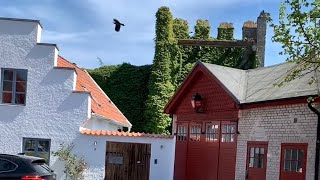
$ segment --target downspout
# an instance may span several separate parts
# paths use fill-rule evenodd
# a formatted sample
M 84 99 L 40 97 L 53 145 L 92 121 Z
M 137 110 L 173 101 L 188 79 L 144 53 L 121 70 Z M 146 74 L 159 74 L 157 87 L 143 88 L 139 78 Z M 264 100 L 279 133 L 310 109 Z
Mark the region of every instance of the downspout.
M 319 148 L 320 142 L 320 113 L 316 108 L 312 106 L 312 103 L 315 101 L 316 97 L 309 97 L 307 101 L 308 101 L 308 105 L 309 109 L 315 113 L 318 117 L 317 126 L 317 131 L 316 144 L 315 161 L 315 173 L 314 180 L 318 180 L 319 176 L 319 162 L 320 146 Z

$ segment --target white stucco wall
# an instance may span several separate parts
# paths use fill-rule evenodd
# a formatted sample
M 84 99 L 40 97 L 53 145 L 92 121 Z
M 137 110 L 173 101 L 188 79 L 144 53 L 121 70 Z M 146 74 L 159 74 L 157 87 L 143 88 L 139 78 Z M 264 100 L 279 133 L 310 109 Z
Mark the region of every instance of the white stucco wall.
M 102 130 L 117 131 L 119 129 L 123 130 L 122 129 L 122 126 L 116 124 L 111 122 L 104 119 L 96 118 L 97 117 L 92 117 L 81 126 L 88 129 L 98 130 Z
M 4 20 L 0 20 L 0 68 L 7 68 L 28 69 L 26 106 L 0 104 L 0 153 L 5 153 L 16 154 L 22 151 L 22 145 L 23 137 L 51 139 L 51 151 L 56 151 L 61 143 L 72 143 L 79 133 L 80 124 L 90 117 L 89 110 L 90 95 L 87 93 L 73 93 L 74 79 L 76 75 L 75 70 L 58 69 L 54 68 L 55 61 L 57 56 L 57 50 L 55 46 L 49 45 L 40 45 L 36 43 L 40 38 L 37 33 L 41 32 L 40 26 L 35 22 L 28 22 Z M 51 154 L 50 165 L 56 167 L 57 160 Z
M 105 173 L 105 163 L 106 147 L 107 141 L 116 142 L 123 142 L 142 143 L 151 144 L 150 172 L 150 180 L 173 180 L 174 163 L 175 143 L 175 138 L 170 139 L 156 138 L 136 137 L 114 136 L 96 136 L 84 135 L 80 135 L 75 140 L 76 144 L 74 147 L 75 152 L 84 158 L 87 164 L 87 170 L 85 174 L 85 179 L 99 180 L 103 180 Z M 157 159 L 157 164 L 153 164 L 155 159 Z M 94 144 L 95 140 L 97 142 L 96 147 Z
M 236 176 L 236 180 L 241 180 L 245 179 L 247 151 L 247 141 L 268 141 L 268 147 L 266 177 L 267 180 L 272 180 L 279 179 L 280 171 L 281 143 L 308 143 L 306 175 L 306 180 L 314 180 L 314 171 L 315 151 L 316 139 L 317 117 L 307 106 L 307 104 L 299 104 L 297 105 L 289 105 L 259 108 L 244 110 L 240 110 L 240 115 L 238 129 L 240 133 L 238 136 L 237 149 Z M 294 124 L 294 118 L 297 118 L 297 122 Z

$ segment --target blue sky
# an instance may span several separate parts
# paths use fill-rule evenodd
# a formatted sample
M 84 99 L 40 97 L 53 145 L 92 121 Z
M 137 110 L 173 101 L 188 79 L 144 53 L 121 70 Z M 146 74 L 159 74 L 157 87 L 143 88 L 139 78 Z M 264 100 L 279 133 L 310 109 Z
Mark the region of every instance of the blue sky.
M 234 23 L 235 29 L 235 37 L 241 40 L 241 30 L 243 22 L 250 20 L 255 21 L 260 12 L 264 10 L 270 13 L 273 19 L 277 20 L 279 7 L 281 0 L 9 0 L 5 1 L 0 1 L 0 16 L 5 17 L 36 19 L 40 20 L 43 27 L 42 42 L 51 43 L 56 43 L 60 49 L 59 54 L 85 68 L 95 68 L 100 66 L 97 57 L 102 59 L 105 65 L 112 65 L 127 62 L 134 65 L 152 64 L 154 52 L 154 39 L 155 14 L 158 8 L 162 6 L 168 6 L 175 17 L 182 18 L 188 20 L 191 32 L 197 19 L 208 19 L 211 25 L 212 32 L 212 36 L 216 37 L 217 29 L 220 22 L 230 22 Z M 285 57 L 277 55 L 281 49 L 281 45 L 276 43 L 271 42 L 273 31 L 269 28 L 267 34 L 266 60 L 264 64 L 269 65 L 276 64 L 285 61 Z M 114 31 L 113 18 L 117 18 L 126 25 L 118 33 Z

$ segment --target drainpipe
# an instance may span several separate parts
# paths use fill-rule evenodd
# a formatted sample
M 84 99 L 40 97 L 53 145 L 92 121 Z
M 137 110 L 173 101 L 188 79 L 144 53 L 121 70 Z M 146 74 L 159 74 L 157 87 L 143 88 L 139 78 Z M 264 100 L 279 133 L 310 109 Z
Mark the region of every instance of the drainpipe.
M 308 105 L 309 109 L 315 113 L 318 117 L 317 126 L 317 134 L 316 145 L 315 162 L 315 175 L 314 180 L 318 180 L 319 176 L 319 158 L 320 146 L 319 148 L 320 142 L 320 113 L 317 109 L 312 106 L 312 103 L 315 101 L 316 97 L 309 97 L 307 101 L 308 101 Z

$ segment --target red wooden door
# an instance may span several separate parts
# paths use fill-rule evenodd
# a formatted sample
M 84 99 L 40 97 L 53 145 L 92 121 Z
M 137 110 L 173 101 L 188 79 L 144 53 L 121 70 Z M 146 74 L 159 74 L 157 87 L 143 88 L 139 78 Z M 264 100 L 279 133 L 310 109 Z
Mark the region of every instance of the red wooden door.
M 189 127 L 189 136 L 188 140 L 187 157 L 187 179 L 190 180 L 204 180 L 203 171 L 202 152 L 202 140 L 201 136 L 202 128 L 202 122 L 190 122 Z
M 221 180 L 234 180 L 235 176 L 235 172 L 236 154 L 236 145 L 237 147 L 236 141 L 237 123 L 232 121 L 222 121 L 221 124 L 221 136 L 220 141 L 221 139 L 220 145 L 219 156 L 219 160 L 218 179 Z
M 186 178 L 186 173 L 187 155 L 188 135 L 188 124 L 187 122 L 183 122 L 181 123 L 177 123 L 176 138 L 176 143 L 175 158 L 174 177 L 175 180 L 185 180 Z
M 204 125 L 204 131 L 205 131 L 202 151 L 202 155 L 203 161 L 202 168 L 203 172 L 204 180 L 217 180 L 219 161 L 218 163 L 219 153 L 219 147 L 220 127 L 220 122 L 205 122 Z
M 267 142 L 248 142 L 247 149 L 247 157 L 246 176 L 246 180 L 265 180 L 266 178 L 267 157 L 267 155 L 268 146 Z
M 306 174 L 307 153 L 307 144 L 302 144 L 298 143 L 294 144 L 288 144 L 284 143 L 282 144 L 281 145 L 281 153 L 280 176 L 280 180 L 305 180 Z

